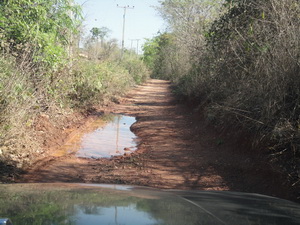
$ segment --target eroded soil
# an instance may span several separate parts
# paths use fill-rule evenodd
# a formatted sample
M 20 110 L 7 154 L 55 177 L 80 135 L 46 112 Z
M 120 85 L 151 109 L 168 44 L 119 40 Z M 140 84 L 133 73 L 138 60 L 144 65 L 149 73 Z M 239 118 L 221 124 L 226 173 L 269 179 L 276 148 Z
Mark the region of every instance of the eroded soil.
M 144 85 L 136 87 L 128 96 L 112 107 L 103 109 L 105 113 L 119 113 L 136 116 L 137 121 L 131 128 L 140 139 L 140 143 L 136 152 L 130 155 L 122 156 L 109 159 L 91 159 L 77 158 L 74 153 L 65 155 L 55 154 L 41 161 L 29 170 L 27 174 L 22 177 L 18 182 L 78 182 L 101 183 L 114 183 L 140 185 L 162 188 L 211 190 L 224 190 L 254 192 L 295 200 L 296 196 L 295 192 L 287 187 L 281 174 L 274 172 L 263 154 L 250 151 L 247 146 L 228 137 L 224 134 L 220 135 L 215 129 L 208 125 L 198 112 L 189 110 L 186 106 L 179 104 L 171 93 L 170 85 L 167 81 L 151 80 Z

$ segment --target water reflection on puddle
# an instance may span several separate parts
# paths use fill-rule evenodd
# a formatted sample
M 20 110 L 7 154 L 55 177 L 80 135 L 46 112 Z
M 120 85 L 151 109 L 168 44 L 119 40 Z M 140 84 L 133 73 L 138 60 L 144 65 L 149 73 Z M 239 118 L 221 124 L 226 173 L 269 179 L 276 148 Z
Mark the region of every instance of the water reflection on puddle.
M 69 140 L 52 154 L 53 156 L 58 157 L 66 155 L 72 153 L 76 153 L 76 157 L 91 158 L 109 158 L 112 156 L 122 155 L 126 153 L 130 154 L 133 150 L 134 152 L 137 148 L 137 138 L 134 133 L 130 132 L 130 126 L 137 121 L 134 117 L 115 114 L 106 115 L 102 118 L 94 120 L 88 124 L 85 130 L 79 130 L 71 136 Z
M 159 221 L 152 217 L 151 214 L 140 210 L 137 204 L 130 204 L 125 206 L 101 207 L 96 206 L 92 207 L 87 210 L 87 207 L 82 207 L 81 205 L 75 206 L 76 213 L 76 225 L 79 224 L 124 224 L 136 225 L 145 224 L 162 224 Z
M 79 149 L 75 155 L 79 157 L 92 158 L 108 158 L 112 156 L 121 155 L 135 151 L 137 143 L 136 138 L 137 138 L 130 130 L 130 126 L 137 121 L 134 117 L 118 115 L 113 115 L 109 117 L 109 122 L 105 126 L 101 126 L 91 132 L 84 134 L 81 139 L 81 144 Z

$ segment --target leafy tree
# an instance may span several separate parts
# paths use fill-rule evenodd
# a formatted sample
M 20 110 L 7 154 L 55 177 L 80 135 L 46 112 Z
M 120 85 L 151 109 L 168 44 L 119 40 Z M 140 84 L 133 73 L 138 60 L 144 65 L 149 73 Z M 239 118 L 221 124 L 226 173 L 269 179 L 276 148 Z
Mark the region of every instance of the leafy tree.
M 187 74 L 193 66 L 195 64 L 199 61 L 199 55 L 201 55 L 205 48 L 206 44 L 205 38 L 207 30 L 212 22 L 218 15 L 222 8 L 223 0 L 218 0 L 214 1 L 210 0 L 166 0 L 160 1 L 160 5 L 157 9 L 161 16 L 165 19 L 169 26 L 168 29 L 168 33 L 157 36 L 152 42 L 148 42 L 145 46 L 144 59 L 153 70 L 153 76 L 170 79 L 176 82 L 183 76 Z M 156 54 L 156 57 L 151 56 Z
M 100 37 L 101 42 L 103 43 L 105 37 L 109 36 L 107 35 L 112 31 L 106 27 L 96 28 L 98 27 L 93 27 L 90 31 L 92 35 L 92 40 L 98 40 Z
M 162 17 L 168 22 L 169 28 L 176 37 L 178 45 L 184 48 L 192 54 L 198 55 L 199 46 L 203 44 L 205 32 L 216 17 L 217 18 L 222 7 L 223 0 L 181 0 L 165 0 L 160 2 L 161 6 L 157 8 L 157 9 Z
M 97 28 L 99 27 L 94 27 L 90 30 L 91 36 L 87 37 L 85 44 L 86 49 L 88 50 L 88 54 L 90 58 L 92 58 L 102 60 L 108 59 L 112 53 L 115 49 L 115 40 L 109 40 L 105 41 L 105 39 L 111 31 L 106 27 Z M 100 38 L 100 43 L 99 41 Z
M 3 42 L 8 43 L 8 51 L 17 51 L 15 52 L 29 51 L 32 58 L 32 61 L 44 63 L 51 68 L 55 68 L 59 65 L 66 54 L 66 46 L 70 45 L 71 36 L 77 32 L 77 28 L 81 17 L 80 14 L 80 7 L 74 4 L 72 0 L 9 0 L 0 2 L 0 34 L 2 37 Z
M 145 62 L 149 69 L 153 70 L 155 67 L 155 61 L 157 56 L 158 56 L 159 53 L 158 46 L 159 48 L 158 37 L 155 37 L 151 39 L 146 39 L 146 41 L 143 46 L 142 48 L 144 53 L 143 56 L 143 61 Z
M 174 67 L 173 63 L 177 63 L 173 60 L 173 53 L 177 53 L 173 50 L 175 46 L 173 41 L 174 39 L 173 34 L 169 33 L 162 33 L 152 39 L 147 40 L 143 47 L 144 54 L 143 59 L 144 61 L 147 65 L 152 71 L 152 77 L 164 79 L 168 79 L 170 78 L 170 74 L 172 74 L 172 70 Z

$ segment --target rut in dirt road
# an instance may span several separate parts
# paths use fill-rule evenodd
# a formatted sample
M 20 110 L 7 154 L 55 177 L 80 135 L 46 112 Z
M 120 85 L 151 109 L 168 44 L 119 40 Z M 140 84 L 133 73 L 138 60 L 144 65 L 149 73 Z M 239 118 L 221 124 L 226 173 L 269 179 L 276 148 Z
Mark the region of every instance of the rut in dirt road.
M 132 128 L 135 132 L 143 141 L 147 148 L 146 154 L 148 154 L 144 168 L 151 173 L 151 184 L 159 187 L 176 188 L 185 188 L 218 189 L 227 189 L 222 179 L 204 158 L 205 146 L 195 146 L 194 135 L 191 129 L 191 125 L 192 121 L 187 118 L 187 112 L 182 105 L 177 105 L 173 95 L 171 93 L 169 83 L 164 81 L 152 80 L 135 95 L 132 97 L 131 101 L 137 107 L 136 112 L 138 123 L 134 124 Z
M 61 157 L 53 157 L 49 160 L 31 169 L 20 181 L 25 182 L 80 182 L 103 183 L 115 183 L 141 185 L 163 188 L 194 189 L 205 190 L 227 190 L 255 192 L 282 197 L 289 197 L 279 183 L 278 176 L 270 172 L 269 168 L 264 161 L 257 156 L 233 150 L 230 144 L 219 145 L 218 138 L 213 130 L 208 127 L 203 119 L 195 112 L 189 110 L 183 105 L 177 102 L 171 91 L 170 82 L 159 80 L 150 80 L 145 84 L 137 87 L 129 93 L 129 95 L 111 108 L 101 109 L 107 112 L 117 113 L 136 116 L 137 121 L 131 128 L 140 139 L 140 143 L 136 152 L 130 155 L 116 157 L 109 159 L 91 159 L 79 158 L 72 154 Z
M 144 170 L 148 172 L 149 181 L 151 186 L 171 188 L 190 188 L 213 189 L 223 189 L 227 187 L 223 182 L 221 177 L 203 160 L 203 156 L 195 147 L 193 142 L 194 136 L 191 132 L 191 121 L 187 119 L 186 112 L 182 106 L 177 104 L 170 90 L 170 83 L 163 81 L 153 80 L 141 88 L 129 101 L 133 104 L 132 108 L 125 105 L 123 110 L 126 112 L 134 111 L 138 122 L 131 127 L 137 135 L 141 138 L 147 151 L 144 153 L 147 155 L 144 164 Z M 203 169 L 199 168 L 200 164 Z

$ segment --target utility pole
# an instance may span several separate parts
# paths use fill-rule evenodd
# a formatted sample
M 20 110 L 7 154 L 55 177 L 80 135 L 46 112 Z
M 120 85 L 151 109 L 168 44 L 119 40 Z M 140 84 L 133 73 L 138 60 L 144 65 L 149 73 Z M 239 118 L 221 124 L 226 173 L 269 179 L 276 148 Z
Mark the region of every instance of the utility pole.
M 140 39 L 136 39 L 137 43 L 137 45 L 136 52 L 138 56 L 139 48 L 139 43 Z
M 119 8 L 123 8 L 124 9 L 123 20 L 123 25 L 122 40 L 122 47 L 121 54 L 121 58 L 123 57 L 124 47 L 125 30 L 125 24 L 126 10 L 129 9 L 134 9 L 134 5 L 133 7 L 128 6 L 130 5 L 124 6 L 119 6 L 117 3 L 117 7 Z
M 131 42 L 131 49 L 133 49 L 133 42 L 136 41 L 137 42 L 136 49 L 136 53 L 138 56 L 139 47 L 139 43 L 140 39 L 129 39 Z
M 129 39 L 131 42 L 131 51 L 133 48 L 133 43 L 134 39 Z
M 131 46 L 130 51 L 131 49 L 130 54 L 131 55 L 132 55 L 133 43 L 134 39 L 129 39 L 131 42 Z

